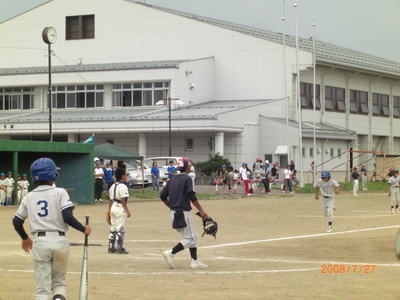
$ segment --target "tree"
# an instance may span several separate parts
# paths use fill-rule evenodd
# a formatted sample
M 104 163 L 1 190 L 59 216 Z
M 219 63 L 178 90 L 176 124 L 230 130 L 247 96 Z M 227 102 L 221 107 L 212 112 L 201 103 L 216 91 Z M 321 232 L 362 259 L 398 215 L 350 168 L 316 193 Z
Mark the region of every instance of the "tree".
M 197 171 L 207 176 L 211 176 L 214 171 L 219 170 L 221 169 L 222 165 L 226 165 L 227 169 L 227 170 L 231 170 L 231 164 L 228 158 L 224 158 L 223 156 L 218 153 L 217 153 L 213 156 L 210 154 L 208 154 L 209 158 L 207 161 L 195 163 L 194 165 Z

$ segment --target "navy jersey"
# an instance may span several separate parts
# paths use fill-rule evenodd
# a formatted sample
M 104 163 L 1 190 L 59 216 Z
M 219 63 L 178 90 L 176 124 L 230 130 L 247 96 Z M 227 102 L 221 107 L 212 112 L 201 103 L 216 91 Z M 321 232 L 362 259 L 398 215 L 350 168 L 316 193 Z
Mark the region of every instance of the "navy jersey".
M 180 173 L 172 178 L 168 183 L 162 190 L 161 195 L 168 197 L 170 209 L 176 211 L 188 211 L 192 210 L 188 196 L 189 192 L 194 192 L 194 184 L 192 178 L 188 174 L 184 173 Z

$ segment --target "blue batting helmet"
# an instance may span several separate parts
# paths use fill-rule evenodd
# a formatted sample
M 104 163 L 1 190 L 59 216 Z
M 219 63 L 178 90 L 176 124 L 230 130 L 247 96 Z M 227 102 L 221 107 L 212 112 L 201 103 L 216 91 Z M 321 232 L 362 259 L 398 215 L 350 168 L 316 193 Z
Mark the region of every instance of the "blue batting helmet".
M 10 170 L 9 172 L 8 170 L 7 175 L 10 175 L 11 174 L 12 176 L 12 172 Z
M 321 175 L 321 178 L 326 178 L 326 177 L 330 178 L 331 176 L 330 172 L 328 171 L 323 171 Z
M 5 173 L 0 173 L 0 176 L 5 176 Z
M 23 177 L 27 177 L 27 175 L 25 174 L 20 175 Z
M 226 165 L 222 165 L 222 168 L 226 168 Z
M 58 170 L 60 170 L 60 168 L 56 167 L 56 166 L 53 160 L 49 158 L 40 158 L 33 162 L 30 168 L 31 175 L 33 182 L 46 181 L 57 181 L 59 178 L 59 174 Z

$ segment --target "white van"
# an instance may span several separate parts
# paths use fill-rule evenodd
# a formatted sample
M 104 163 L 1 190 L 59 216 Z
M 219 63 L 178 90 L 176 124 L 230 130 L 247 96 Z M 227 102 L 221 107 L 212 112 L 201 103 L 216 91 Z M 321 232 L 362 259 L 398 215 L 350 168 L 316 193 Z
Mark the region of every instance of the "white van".
M 157 162 L 158 166 L 161 166 L 165 168 L 168 168 L 170 160 L 171 161 L 173 161 L 173 165 L 176 167 L 179 159 L 184 158 L 182 157 L 149 157 L 151 158 L 147 158 L 147 160 L 152 160 L 156 162 Z M 193 181 L 194 181 L 196 177 L 195 170 L 194 166 L 192 164 L 191 169 L 189 175 L 190 176 L 192 177 Z M 178 173 L 180 172 L 178 171 L 177 171 Z

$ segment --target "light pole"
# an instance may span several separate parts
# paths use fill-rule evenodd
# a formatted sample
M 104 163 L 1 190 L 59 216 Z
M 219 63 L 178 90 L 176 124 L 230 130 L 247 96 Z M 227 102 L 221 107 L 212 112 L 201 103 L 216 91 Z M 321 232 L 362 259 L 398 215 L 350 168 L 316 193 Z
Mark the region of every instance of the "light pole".
M 164 99 L 160 100 L 155 104 L 158 105 L 167 105 L 168 107 L 169 125 L 169 157 L 173 156 L 172 155 L 171 136 L 171 103 L 172 101 L 176 101 L 176 104 L 183 105 L 184 103 L 177 98 L 173 98 L 169 97 L 170 90 L 164 90 Z

